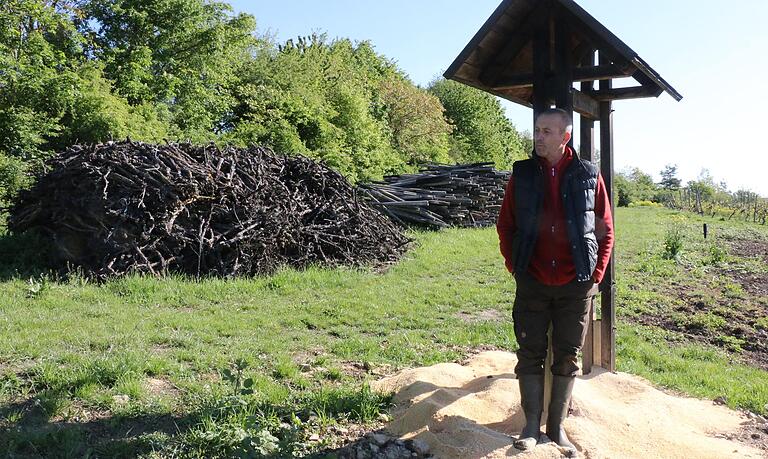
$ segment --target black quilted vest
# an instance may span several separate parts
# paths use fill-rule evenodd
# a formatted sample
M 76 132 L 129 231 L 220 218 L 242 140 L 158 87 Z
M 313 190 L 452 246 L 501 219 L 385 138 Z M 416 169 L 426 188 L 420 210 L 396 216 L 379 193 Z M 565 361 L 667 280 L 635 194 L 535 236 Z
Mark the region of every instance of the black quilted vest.
M 595 217 L 594 210 L 598 171 L 597 167 L 575 156 L 563 174 L 560 190 L 566 217 L 566 227 L 576 271 L 576 280 L 581 281 L 589 280 L 596 266 L 598 246 L 595 234 Z M 515 162 L 513 168 L 516 224 L 518 229 L 513 240 L 513 257 L 515 272 L 526 272 L 530 262 L 538 236 L 538 218 L 542 205 L 544 196 L 545 172 L 538 158 L 534 158 Z

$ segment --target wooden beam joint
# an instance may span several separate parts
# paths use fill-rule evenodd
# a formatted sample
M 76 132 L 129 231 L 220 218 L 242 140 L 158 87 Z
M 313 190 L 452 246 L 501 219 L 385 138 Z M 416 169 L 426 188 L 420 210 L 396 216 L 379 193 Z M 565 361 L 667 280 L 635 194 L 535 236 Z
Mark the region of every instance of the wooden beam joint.
M 600 120 L 600 105 L 599 101 L 594 99 L 590 95 L 576 89 L 572 89 L 573 103 L 573 109 L 578 113 L 592 120 Z

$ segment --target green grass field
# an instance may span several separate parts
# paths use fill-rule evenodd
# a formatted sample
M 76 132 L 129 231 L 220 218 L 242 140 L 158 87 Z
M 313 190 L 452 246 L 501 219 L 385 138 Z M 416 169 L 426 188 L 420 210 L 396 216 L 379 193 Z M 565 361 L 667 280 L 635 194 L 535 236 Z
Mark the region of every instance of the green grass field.
M 265 278 L 197 281 L 181 278 L 128 277 L 96 285 L 77 275 L 63 282 L 30 266 L 29 238 L 0 237 L 0 422 L 0 449 L 10 457 L 220 457 L 303 456 L 336 444 L 332 426 L 376 422 L 386 410 L 388 397 L 372 393 L 365 383 L 400 368 L 457 360 L 480 346 L 516 350 L 510 318 L 515 286 L 501 262 L 494 228 L 411 233 L 415 245 L 401 262 L 384 270 L 312 269 L 301 272 L 287 269 Z M 716 220 L 655 208 L 621 209 L 617 211 L 618 368 L 670 389 L 703 398 L 725 397 L 730 406 L 765 414 L 768 401 L 768 372 L 743 363 L 743 344 L 723 331 L 722 346 L 691 339 L 687 334 L 644 323 L 640 318 L 677 308 L 682 300 L 670 295 L 669 286 L 718 289 L 731 308 L 765 306 L 765 298 L 754 298 L 721 275 L 725 267 L 765 275 L 765 262 L 727 254 L 728 241 L 744 237 L 768 241 L 766 227 Z M 714 311 L 702 312 L 702 326 L 723 327 L 728 317 Z M 674 229 L 682 246 L 674 257 L 664 251 Z M 702 222 L 710 224 L 710 238 L 705 242 L 700 235 Z

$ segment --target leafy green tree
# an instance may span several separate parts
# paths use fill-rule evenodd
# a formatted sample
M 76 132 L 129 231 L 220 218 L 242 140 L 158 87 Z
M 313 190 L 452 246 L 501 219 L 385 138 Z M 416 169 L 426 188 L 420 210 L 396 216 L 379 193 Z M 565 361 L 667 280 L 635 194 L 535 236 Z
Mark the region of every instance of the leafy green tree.
M 392 113 L 404 116 L 409 106 L 423 102 L 417 90 L 399 88 L 409 99 L 396 106 L 385 83 L 404 78 L 391 62 L 375 53 L 368 42 L 353 44 L 347 39 L 329 41 L 322 34 L 287 41 L 278 47 L 263 41 L 253 60 L 242 75 L 242 82 L 234 91 L 239 102 L 233 109 L 224 139 L 241 143 L 266 143 L 285 153 L 301 153 L 324 161 L 342 172 L 353 181 L 381 178 L 384 174 L 401 172 L 411 161 L 413 154 L 425 152 L 416 142 L 422 139 L 408 138 L 409 131 L 402 129 L 398 132 L 390 124 Z M 434 147 L 426 152 L 430 158 L 436 156 Z M 432 112 L 441 108 L 433 105 Z
M 336 114 L 330 118 L 331 123 L 341 131 L 341 147 L 329 151 L 324 149 L 320 150 L 321 156 L 326 162 L 342 170 L 354 181 L 362 180 L 367 181 L 377 179 L 400 164 L 386 136 L 386 125 L 379 120 L 375 119 L 369 108 L 369 100 L 363 88 L 347 83 L 340 83 L 328 93 L 328 102 Z
M 521 148 L 522 152 L 528 155 L 532 155 L 534 148 L 534 144 L 532 135 L 530 131 L 526 130 L 519 134 L 521 143 Z
M 688 182 L 687 187 L 694 196 L 698 196 L 701 201 L 708 201 L 715 197 L 718 189 L 710 172 L 706 169 L 702 169 L 697 179 Z
M 8 205 L 10 201 L 21 189 L 26 187 L 30 183 L 30 178 L 26 171 L 26 164 L 18 158 L 11 156 L 7 156 L 0 151 L 0 212 Z
M 750 190 L 743 189 L 739 189 L 733 194 L 733 198 L 734 202 L 743 205 L 749 204 L 758 201 L 760 198 L 759 194 Z
M 446 121 L 444 117 L 444 108 L 437 97 L 400 77 L 393 77 L 382 82 L 381 91 L 382 102 L 386 111 L 386 120 L 392 133 L 393 147 L 402 155 L 405 162 L 411 165 L 428 162 L 445 163 L 451 161 L 448 155 L 450 135 L 452 128 Z
M 629 178 L 634 185 L 634 200 L 653 201 L 658 191 L 658 188 L 651 175 L 642 171 L 636 167 L 631 169 L 629 176 Z
M 622 207 L 638 201 L 649 201 L 658 202 L 659 196 L 659 189 L 650 175 L 635 167 L 615 174 L 613 183 L 614 189 L 614 194 L 617 198 L 616 205 Z
M 681 180 L 677 176 L 677 165 L 667 164 L 660 174 L 661 176 L 661 182 L 660 180 L 659 185 L 662 189 L 670 191 L 674 191 L 678 190 L 681 186 Z
M 129 137 L 136 140 L 159 142 L 164 138 L 170 137 L 170 115 L 157 111 L 162 107 L 147 102 L 137 106 L 131 106 L 126 99 L 112 92 L 110 82 L 104 78 L 99 64 L 90 64 L 82 67 L 78 72 L 77 90 L 72 106 L 62 118 L 62 129 L 58 137 L 58 143 L 62 148 L 70 144 L 98 142 L 113 139 L 123 139 Z
M 20 189 L 30 184 L 30 175 L 41 166 L 43 160 L 59 147 L 58 137 L 63 129 L 63 119 L 70 110 L 76 98 L 79 80 L 77 72 L 83 61 L 82 52 L 84 39 L 76 30 L 67 11 L 72 6 L 68 1 L 54 2 L 35 0 L 7 0 L 0 3 L 0 206 L 4 206 Z
M 41 160 L 51 152 L 55 143 L 54 138 L 61 129 L 60 121 L 74 101 L 78 77 L 76 73 L 82 61 L 81 56 L 84 39 L 76 30 L 69 16 L 56 8 L 56 2 L 47 2 L 35 0 L 8 0 L 0 4 L 0 152 L 32 162 Z
M 450 155 L 455 162 L 493 161 L 499 168 L 509 169 L 514 160 L 526 158 L 528 154 L 523 148 L 527 148 L 514 126 L 506 117 L 499 101 L 492 95 L 451 80 L 439 79 L 430 84 L 429 90 L 439 98 L 445 108 L 449 123 L 453 125 L 454 129 L 451 139 Z
M 256 35 L 254 17 L 234 13 L 228 4 L 213 0 L 7 0 L 0 3 L 0 200 L 27 184 L 26 178 L 53 152 L 79 142 L 98 142 L 129 137 L 135 140 L 159 141 L 165 138 L 240 143 L 266 143 L 283 152 L 304 154 L 324 161 L 354 181 L 377 179 L 386 174 L 410 171 L 422 162 L 493 161 L 500 167 L 508 167 L 516 157 L 525 157 L 532 143 L 515 131 L 495 97 L 452 82 L 438 81 L 428 90 L 415 86 L 391 60 L 377 53 L 370 42 L 354 43 L 346 39 L 330 40 L 317 33 L 278 45 Z
M 81 32 L 93 37 L 89 54 L 104 64 L 104 76 L 114 84 L 117 94 L 126 98 L 130 106 L 141 106 L 149 103 L 166 104 L 178 136 L 198 141 L 213 139 L 220 128 L 222 120 L 235 104 L 231 89 L 239 80 L 237 75 L 251 54 L 254 41 L 252 33 L 255 28 L 255 18 L 246 14 L 233 14 L 231 6 L 222 2 L 199 0 L 83 0 L 82 5 L 82 16 L 77 22 Z
M 635 198 L 635 187 L 633 183 L 625 173 L 619 172 L 614 175 L 613 182 L 613 194 L 616 198 L 616 206 L 621 207 L 627 207 Z

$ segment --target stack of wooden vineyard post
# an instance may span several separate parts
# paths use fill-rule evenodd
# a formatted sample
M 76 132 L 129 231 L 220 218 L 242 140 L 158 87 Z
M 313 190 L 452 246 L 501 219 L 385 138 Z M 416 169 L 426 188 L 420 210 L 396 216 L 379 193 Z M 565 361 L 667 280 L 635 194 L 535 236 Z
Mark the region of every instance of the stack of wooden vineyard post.
M 438 228 L 452 226 L 486 226 L 494 224 L 498 215 L 504 195 L 505 188 L 511 173 L 506 171 L 498 171 L 493 168 L 491 163 L 475 163 L 463 165 L 427 165 L 419 173 L 385 177 L 384 181 L 361 185 L 360 189 L 364 191 L 373 206 L 379 209 L 395 221 L 403 225 L 411 225 Z
M 255 146 L 244 149 L 184 144 L 157 145 L 127 141 L 87 146 L 77 145 L 54 157 L 48 164 L 49 173 L 40 177 L 33 188 L 22 194 L 10 210 L 9 229 L 18 233 L 35 228 L 52 238 L 59 265 L 74 265 L 97 277 L 108 277 L 133 272 L 156 274 L 175 272 L 198 276 L 209 275 L 226 276 L 268 273 L 283 265 L 302 267 L 314 264 L 329 265 L 343 264 L 358 265 L 395 261 L 404 251 L 408 240 L 397 225 L 359 199 L 355 188 L 340 174 L 306 157 L 278 155 L 265 148 Z

